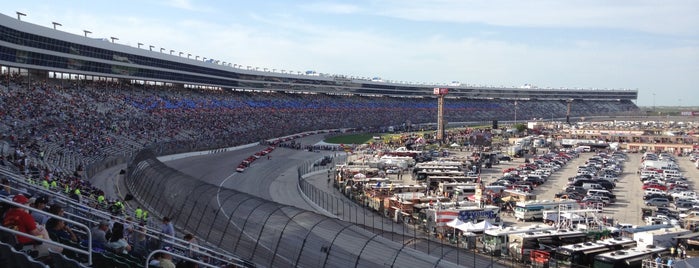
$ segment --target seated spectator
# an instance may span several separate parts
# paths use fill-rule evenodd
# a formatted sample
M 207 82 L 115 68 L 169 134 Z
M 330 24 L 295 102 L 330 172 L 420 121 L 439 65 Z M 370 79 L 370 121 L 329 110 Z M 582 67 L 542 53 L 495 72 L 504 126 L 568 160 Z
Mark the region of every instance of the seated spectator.
M 110 232 L 109 227 L 109 223 L 105 221 L 100 221 L 98 225 L 91 229 L 91 232 L 93 247 L 104 249 L 107 248 L 108 241 L 107 237 L 109 232 Z
M 158 252 L 157 252 L 155 253 L 154 253 L 149 263 L 149 267 L 160 267 L 160 263 L 162 259 L 162 253 Z
M 49 219 L 49 215 L 47 213 L 43 213 L 34 211 L 32 211 L 31 215 L 37 223 L 45 225 L 48 219 Z M 48 200 L 44 197 L 38 197 L 40 198 L 36 198 L 32 204 L 32 207 L 44 211 L 46 211 L 46 206 L 48 202 Z M 30 199 L 31 200 L 35 198 Z
M 0 197 L 6 197 L 11 195 L 12 193 L 8 178 L 3 178 L 2 181 L 0 191 Z
M 109 248 L 115 252 L 123 254 L 128 254 L 132 249 L 131 245 L 129 245 L 127 241 L 124 237 L 124 227 L 122 223 L 116 222 L 113 227 L 111 236 L 107 245 Z
M 76 235 L 72 231 L 67 231 L 65 221 L 57 218 L 52 217 L 48 220 L 46 224 L 46 228 L 51 238 L 56 241 L 69 240 L 73 242 L 77 242 L 79 241 Z
M 133 245 L 133 249 L 131 253 L 133 256 L 140 257 L 145 257 L 149 254 L 148 244 L 148 240 L 146 234 L 146 230 L 145 226 L 139 226 L 138 228 L 131 237 L 130 243 Z
M 18 207 L 15 207 L 8 210 L 5 215 L 3 221 L 3 226 L 28 234 L 48 240 L 51 240 L 47 231 L 43 226 L 36 223 L 34 219 L 29 213 L 27 209 Z M 48 256 L 48 249 L 50 245 L 47 243 L 43 243 L 26 236 L 17 235 L 17 242 L 25 248 L 31 246 L 33 249 L 38 251 L 38 257 Z M 22 194 L 18 194 L 13 197 L 13 202 L 14 202 L 24 205 L 29 205 L 29 199 Z M 62 249 L 57 247 L 51 246 L 52 249 L 62 253 Z
M 166 253 L 162 253 L 162 256 L 160 260 L 159 264 L 161 268 L 174 268 L 176 267 L 173 261 L 173 258 L 171 254 Z
M 197 240 L 192 234 L 188 233 L 182 239 L 189 243 L 188 248 L 186 255 L 187 257 L 199 259 L 201 249 Z

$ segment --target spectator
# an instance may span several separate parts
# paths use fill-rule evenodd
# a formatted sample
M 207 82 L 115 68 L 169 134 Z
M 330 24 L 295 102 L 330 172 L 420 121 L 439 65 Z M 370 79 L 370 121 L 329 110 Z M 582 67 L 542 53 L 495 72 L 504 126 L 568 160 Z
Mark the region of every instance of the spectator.
M 157 252 L 155 253 L 154 253 L 152 258 L 149 263 L 149 266 L 154 267 L 160 267 L 160 265 L 162 258 L 162 253 L 158 252 Z
M 48 231 L 49 235 L 53 240 L 58 241 L 68 240 L 74 242 L 79 242 L 77 236 L 71 231 L 67 231 L 66 226 L 65 221 L 57 218 L 51 218 L 47 221 L 46 228 Z
M 35 221 L 40 224 L 46 224 L 46 223 L 50 216 L 49 216 L 47 211 L 46 210 L 46 206 L 48 202 L 48 200 L 44 197 L 40 197 L 35 199 L 32 205 L 32 207 L 45 212 L 45 213 L 33 211 L 32 212 L 31 214 Z
M 12 193 L 8 178 L 3 178 L 0 187 L 1 185 L 0 192 L 0 198 L 3 198 L 11 195 Z
M 183 238 L 188 244 L 189 242 L 187 253 L 186 252 L 187 257 L 194 258 L 198 258 L 200 254 L 199 253 L 201 250 L 198 242 L 194 235 L 190 233 L 187 233 Z
M 108 240 L 108 233 L 110 232 L 109 227 L 109 223 L 106 221 L 100 221 L 98 225 L 91 229 L 91 232 L 93 247 L 100 248 L 104 249 L 107 248 Z
M 171 246 L 171 244 L 166 242 L 169 241 L 171 242 L 173 237 L 175 237 L 175 232 L 174 227 L 169 217 L 164 217 L 162 221 L 162 223 L 161 232 L 164 237 L 163 239 L 166 243 L 165 242 L 165 246 Z
M 8 210 L 5 215 L 3 221 L 3 226 L 34 236 L 49 240 L 51 240 L 47 230 L 41 225 L 37 224 L 33 218 L 25 208 L 15 207 Z M 35 250 L 37 250 L 40 257 L 49 255 L 48 254 L 49 243 L 42 243 L 27 236 L 17 235 L 17 240 L 18 244 L 26 248 L 31 246 Z M 25 205 L 29 205 L 29 199 L 22 194 L 18 194 L 13 197 L 13 202 Z M 62 249 L 51 246 L 53 250 L 61 252 Z
M 162 253 L 162 256 L 160 260 L 159 264 L 161 268 L 174 268 L 176 267 L 174 263 L 173 262 L 172 255 L 171 255 L 167 253 Z
M 113 227 L 111 236 L 107 245 L 110 249 L 117 253 L 128 254 L 132 249 L 131 245 L 129 245 L 127 241 L 124 237 L 124 226 L 121 222 L 116 222 Z
M 139 226 L 138 228 L 132 236 L 130 242 L 133 246 L 133 250 L 131 252 L 132 255 L 138 257 L 145 257 L 149 254 L 148 240 L 146 234 L 147 230 L 146 230 L 145 226 Z

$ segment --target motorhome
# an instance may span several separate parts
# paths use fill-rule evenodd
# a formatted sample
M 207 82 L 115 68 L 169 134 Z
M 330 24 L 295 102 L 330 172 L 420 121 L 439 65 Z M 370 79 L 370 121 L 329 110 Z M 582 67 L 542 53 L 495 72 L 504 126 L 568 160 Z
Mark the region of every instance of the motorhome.
M 527 220 L 540 220 L 544 218 L 544 211 L 555 211 L 562 210 L 579 209 L 580 205 L 574 200 L 559 200 L 555 201 L 547 200 L 533 200 L 535 201 L 517 202 L 514 210 L 515 218 L 518 220 L 526 221 Z
M 559 246 L 583 242 L 586 240 L 586 233 L 581 231 L 564 230 L 554 230 L 546 231 L 528 232 L 509 235 L 508 240 L 508 251 L 510 255 L 515 261 L 524 262 L 529 262 L 531 250 L 548 249 L 553 250 Z
M 657 247 L 653 246 L 647 247 L 643 246 L 622 250 L 618 250 L 597 255 L 594 259 L 593 267 L 598 268 L 621 268 L 642 267 L 642 263 L 644 259 L 648 259 L 655 255 L 663 255 L 669 253 L 668 249 L 664 247 Z
M 485 230 L 483 237 L 483 247 L 486 252 L 494 256 L 509 256 L 508 247 L 509 235 L 531 232 L 537 232 L 550 230 L 554 230 L 557 228 L 550 225 L 538 224 L 534 225 L 521 227 L 509 227 L 501 229 L 493 229 Z
M 636 246 L 637 242 L 629 238 L 609 238 L 609 239 L 565 245 L 557 248 L 553 257 L 558 267 L 590 267 L 594 262 L 595 256 L 605 253 L 619 250 L 632 248 Z

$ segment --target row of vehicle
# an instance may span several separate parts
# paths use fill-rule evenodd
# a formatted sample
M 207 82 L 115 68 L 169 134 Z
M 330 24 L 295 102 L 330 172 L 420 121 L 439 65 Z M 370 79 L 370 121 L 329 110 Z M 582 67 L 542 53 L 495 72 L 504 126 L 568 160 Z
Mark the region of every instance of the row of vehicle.
M 570 199 L 575 200 L 587 206 L 592 207 L 606 206 L 616 201 L 616 196 L 612 192 L 616 185 L 623 171 L 623 164 L 627 159 L 626 155 L 621 152 L 615 152 L 610 154 L 606 153 L 599 153 L 591 157 L 587 160 L 585 164 L 578 167 L 577 175 L 568 179 L 569 183 L 562 193 L 555 194 L 558 199 Z
M 272 152 L 275 148 L 275 147 L 270 146 L 263 150 L 255 153 L 242 161 L 236 168 L 237 173 L 238 172 L 244 172 L 246 168 L 250 166 L 254 161 L 262 157 L 267 155 Z
M 503 177 L 495 182 L 491 183 L 491 185 L 495 185 L 504 186 L 508 189 L 512 189 L 523 192 L 531 192 L 536 187 L 546 182 L 550 176 L 558 170 L 573 158 L 577 156 L 574 152 L 560 152 L 556 153 L 549 153 L 541 155 L 525 164 L 513 168 L 503 169 Z
M 691 207 L 689 202 L 679 202 L 679 200 L 674 201 L 675 197 L 689 197 L 694 198 L 696 194 L 690 191 L 690 186 L 687 182 L 687 180 L 681 173 L 675 159 L 671 154 L 665 153 L 656 154 L 651 152 L 645 152 L 643 158 L 639 171 L 640 179 L 643 183 L 642 187 L 644 203 L 646 206 L 659 207 L 668 207 L 672 205 L 676 208 L 687 209 Z

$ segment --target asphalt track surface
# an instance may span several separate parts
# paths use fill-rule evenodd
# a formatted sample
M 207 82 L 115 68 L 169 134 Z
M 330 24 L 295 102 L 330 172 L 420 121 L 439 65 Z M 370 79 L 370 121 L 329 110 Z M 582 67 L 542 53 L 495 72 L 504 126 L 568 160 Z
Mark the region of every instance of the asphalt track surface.
M 328 215 L 326 212 L 318 210 L 302 197 L 302 193 L 298 189 L 297 166 L 306 161 L 316 160 L 326 155 L 332 155 L 336 153 L 327 151 L 315 152 L 278 147 L 270 155 L 270 159 L 263 157 L 257 160 L 241 174 L 234 170 L 242 160 L 253 154 L 266 148 L 266 146 L 254 146 L 249 148 L 214 154 L 179 159 L 165 162 L 169 166 L 204 182 L 222 187 L 243 192 L 269 200 Z M 412 229 L 401 231 L 405 226 L 398 224 L 394 225 L 388 220 L 379 216 L 373 217 L 371 211 L 359 211 L 360 216 L 375 222 L 363 224 L 375 228 L 410 234 L 416 232 Z M 484 256 L 476 255 L 475 266 L 484 267 L 505 267 L 500 263 L 493 263 L 492 259 Z M 326 174 L 307 179 L 321 190 L 337 193 L 328 188 L 324 178 Z M 297 142 L 306 145 L 315 144 L 324 139 L 324 135 L 315 135 L 295 140 Z M 469 264 L 473 259 L 473 255 L 465 250 L 461 254 L 462 261 L 469 259 Z M 419 243 L 418 248 L 429 248 L 429 244 L 425 244 L 424 240 L 418 240 L 407 243 Z M 396 242 L 401 243 L 399 237 L 394 237 Z M 429 255 L 439 254 L 436 251 Z
M 306 200 L 302 198 L 297 186 L 297 166 L 306 161 L 316 160 L 332 152 L 324 152 L 320 153 L 279 147 L 269 154 L 270 159 L 264 156 L 256 160 L 243 172 L 236 172 L 236 167 L 246 158 L 257 152 L 264 150 L 267 146 L 257 145 L 249 148 L 201 156 L 185 158 L 164 162 L 169 166 L 193 177 L 203 182 L 219 186 L 226 189 L 231 189 L 250 194 L 265 199 L 308 210 L 316 211 Z M 304 145 L 314 144 L 324 139 L 324 135 L 314 135 L 295 140 Z

